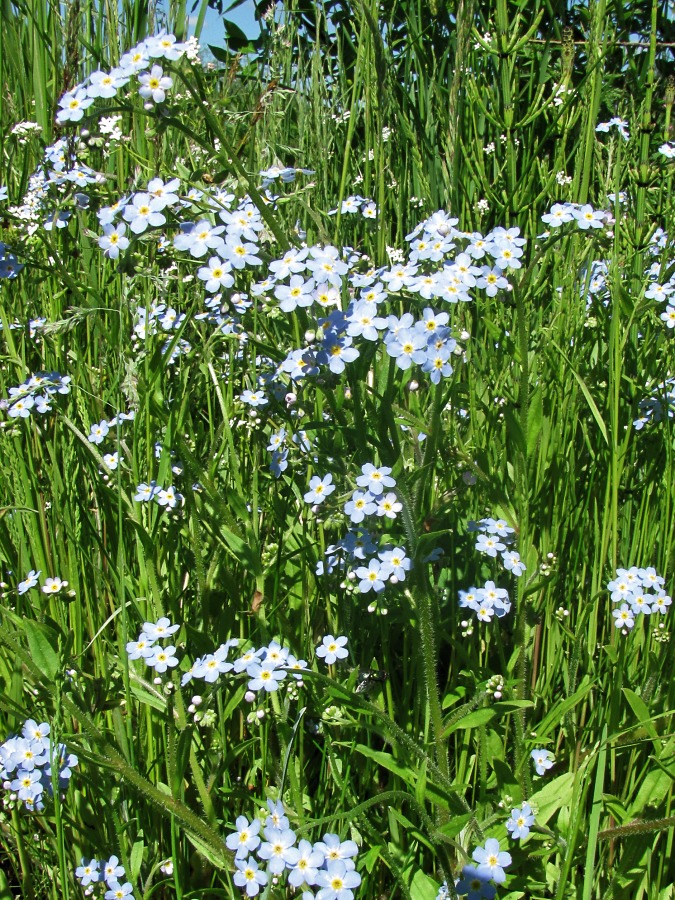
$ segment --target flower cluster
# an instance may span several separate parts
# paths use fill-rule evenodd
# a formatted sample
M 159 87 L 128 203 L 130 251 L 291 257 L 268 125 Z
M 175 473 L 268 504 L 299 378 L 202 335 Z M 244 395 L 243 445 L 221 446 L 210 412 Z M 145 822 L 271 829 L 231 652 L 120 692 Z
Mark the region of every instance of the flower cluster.
M 113 855 L 104 863 L 92 858 L 88 863 L 82 858 L 80 866 L 75 870 L 75 875 L 81 886 L 85 888 L 85 896 L 93 893 L 94 885 L 100 883 L 104 885 L 106 889 L 103 900 L 134 900 L 133 887 L 130 882 L 121 883 L 126 873 L 117 856 Z
M 624 120 L 617 117 L 613 117 L 608 122 L 600 123 L 596 126 L 596 132 L 608 133 L 612 127 L 616 128 L 619 133 L 624 140 L 628 141 L 630 136 L 628 129 L 628 123 Z
M 459 590 L 459 603 L 461 608 L 468 608 L 474 611 L 478 620 L 482 622 L 490 622 L 494 616 L 501 618 L 508 614 L 511 608 L 511 604 L 506 589 L 496 587 L 494 581 L 487 581 L 483 588 L 472 587 L 467 591 Z
M 9 388 L 9 397 L 0 401 L 0 408 L 5 409 L 10 418 L 29 418 L 33 410 L 39 413 L 44 414 L 51 411 L 53 399 L 56 394 L 68 394 L 70 390 L 70 376 L 62 376 L 56 372 L 40 372 L 30 376 L 20 385 Z
M 303 890 L 303 900 L 315 897 L 319 900 L 353 900 L 353 891 L 361 882 L 361 876 L 356 872 L 354 859 L 358 853 L 358 847 L 353 840 L 341 841 L 337 834 L 325 834 L 322 841 L 311 843 L 305 839 L 298 841 L 281 801 L 268 800 L 264 826 L 258 818 L 249 821 L 243 814 L 236 819 L 236 830 L 228 835 L 226 842 L 228 849 L 234 851 L 236 871 L 232 880 L 250 897 L 256 896 L 272 878 L 278 880 L 285 874 L 292 889 Z M 311 888 L 319 888 L 315 895 Z
M 343 506 L 343 512 L 348 517 L 352 526 L 341 540 L 328 546 L 326 550 L 327 561 L 320 560 L 315 571 L 317 575 L 331 574 L 337 570 L 347 573 L 347 584 L 354 583 L 361 594 L 379 594 L 385 589 L 386 583 L 395 584 L 404 581 L 413 564 L 407 555 L 405 548 L 388 543 L 380 547 L 375 538 L 362 524 L 366 517 L 375 517 L 388 524 L 396 519 L 403 506 L 393 489 L 397 485 L 389 467 L 365 463 L 355 481 L 356 488 Z M 309 485 L 310 489 L 304 496 L 305 501 L 312 504 L 315 511 L 325 498 L 335 490 L 330 473 L 322 478 L 313 475 Z
M 360 213 L 364 218 L 371 219 L 377 218 L 377 205 L 373 200 L 356 195 L 352 195 L 343 200 L 340 209 L 340 214 L 355 214 Z M 329 215 L 336 215 L 337 209 L 329 211 Z
M 621 603 L 620 607 L 612 611 L 616 627 L 621 628 L 624 634 L 634 628 L 636 616 L 656 613 L 665 614 L 672 601 L 664 589 L 665 579 L 657 573 L 653 567 L 640 568 L 634 566 L 628 569 L 621 568 L 617 569 L 615 579 L 608 583 L 607 589 L 611 594 L 612 603 Z
M 518 553 L 512 548 L 515 531 L 505 520 L 488 517 L 476 522 L 470 521 L 468 527 L 469 532 L 478 532 L 475 549 L 492 559 L 499 558 L 505 570 L 517 577 L 522 575 L 526 568 Z M 459 608 L 467 608 L 473 611 L 479 621 L 490 622 L 494 616 L 501 619 L 511 610 L 511 603 L 506 589 L 497 587 L 494 581 L 488 579 L 482 588 L 470 587 L 467 591 L 459 590 Z M 468 621 L 462 621 L 466 636 L 471 634 L 473 629 Z
M 154 480 L 149 483 L 140 483 L 136 488 L 136 492 L 133 499 L 138 502 L 149 502 L 153 500 L 159 505 L 167 509 L 172 510 L 182 505 L 184 501 L 184 496 L 171 485 L 166 488 L 161 488 Z
M 195 678 L 211 683 L 217 681 L 221 674 L 232 672 L 236 675 L 245 674 L 248 678 L 246 699 L 251 703 L 258 692 L 272 693 L 278 690 L 281 682 L 285 680 L 289 672 L 293 674 L 295 682 L 302 683 L 302 670 L 307 669 L 307 662 L 297 658 L 285 647 L 274 641 L 260 649 L 251 648 L 233 662 L 228 661 L 229 650 L 239 644 L 238 639 L 230 639 L 213 653 L 197 659 L 182 676 L 181 685 L 184 686 Z
M 359 524 L 368 516 L 385 517 L 389 519 L 395 519 L 402 506 L 398 501 L 395 493 L 389 489 L 395 487 L 396 481 L 391 475 L 391 467 L 377 467 L 371 463 L 367 463 L 362 466 L 361 475 L 356 478 L 356 486 L 362 490 L 355 490 L 351 498 L 344 506 L 344 512 L 353 524 Z
M 474 850 L 472 857 L 476 865 L 464 865 L 461 876 L 455 883 L 455 890 L 458 896 L 468 895 L 468 900 L 492 900 L 496 894 L 495 884 L 503 883 L 506 877 L 505 868 L 511 864 L 512 860 L 508 852 L 501 851 L 499 841 L 495 839 L 488 839 L 484 846 Z M 510 816 L 506 823 L 506 828 L 512 840 L 523 840 L 529 835 L 531 827 L 535 822 L 535 816 L 529 803 L 523 802 L 520 807 L 512 808 Z M 447 883 L 442 883 L 435 900 L 448 900 L 450 895 Z M 539 754 L 546 754 L 548 751 L 535 751 Z M 548 760 L 547 768 L 553 764 Z
M 30 718 L 24 724 L 20 736 L 9 737 L 0 747 L 0 775 L 4 789 L 10 793 L 9 801 L 21 800 L 28 811 L 37 812 L 44 810 L 44 796 L 52 795 L 53 785 L 52 765 L 57 764 L 59 789 L 64 790 L 68 787 L 73 767 L 77 766 L 78 760 L 74 754 L 69 753 L 65 744 L 59 744 L 54 748 L 49 737 L 50 727 L 48 723 L 38 723 Z
M 461 896 L 468 895 L 471 899 L 478 898 L 494 898 L 496 891 L 494 884 L 502 884 L 506 878 L 505 868 L 511 864 L 512 860 L 509 852 L 501 851 L 499 841 L 493 838 L 488 838 L 484 847 L 478 847 L 473 851 L 472 858 L 477 865 L 467 865 L 463 867 L 461 877 L 455 884 L 456 893 Z
M 41 570 L 30 570 L 24 580 L 20 581 L 16 588 L 19 595 L 25 594 L 32 588 L 37 586 L 41 574 Z M 59 577 L 47 577 L 42 587 L 42 592 L 46 594 L 58 594 L 60 591 L 68 586 L 68 581 L 63 580 Z
M 176 647 L 172 645 L 163 645 L 156 642 L 168 638 L 179 630 L 180 626 L 176 624 L 172 624 L 167 617 L 160 617 L 156 623 L 145 622 L 136 641 L 127 642 L 126 650 L 130 660 L 143 659 L 148 666 L 154 669 L 158 675 L 163 674 L 169 669 L 177 666 L 179 661 L 175 655 Z
M 503 563 L 504 568 L 515 576 L 520 577 L 526 568 L 519 555 L 515 550 L 509 549 L 515 539 L 514 530 L 502 519 L 484 518 L 477 523 L 473 522 L 469 523 L 469 530 L 480 532 L 474 549 L 492 558 L 496 558 L 499 554 Z
M 541 217 L 542 221 L 551 228 L 556 228 L 569 222 L 575 221 L 579 230 L 598 229 L 604 227 L 607 221 L 607 213 L 601 210 L 594 210 L 590 204 L 582 205 L 570 202 L 557 203 L 552 206 L 549 212 Z
M 173 85 L 172 79 L 164 75 L 161 66 L 155 64 L 150 67 L 150 60 L 163 58 L 174 62 L 186 53 L 187 45 L 177 42 L 174 35 L 163 33 L 147 38 L 121 57 L 119 65 L 108 72 L 97 70 L 90 75 L 81 83 L 63 95 L 59 101 L 59 110 L 56 116 L 56 124 L 63 125 L 68 122 L 78 122 L 82 120 L 85 111 L 99 98 L 109 100 L 115 97 L 120 89 L 126 86 L 132 78 L 136 77 L 139 85 L 138 92 L 146 102 L 146 106 L 150 108 L 156 103 L 162 103 L 166 98 L 166 93 Z
M 387 583 L 396 584 L 405 580 L 406 574 L 412 567 L 412 562 L 403 547 L 386 544 L 380 549 L 369 531 L 363 528 L 353 528 L 339 541 L 326 549 L 327 562 L 319 561 L 316 575 L 331 574 L 337 569 L 343 570 L 348 568 L 346 585 L 353 582 L 361 595 L 371 593 L 377 595 L 384 591 Z M 369 607 L 370 612 L 375 611 L 376 605 L 373 601 Z

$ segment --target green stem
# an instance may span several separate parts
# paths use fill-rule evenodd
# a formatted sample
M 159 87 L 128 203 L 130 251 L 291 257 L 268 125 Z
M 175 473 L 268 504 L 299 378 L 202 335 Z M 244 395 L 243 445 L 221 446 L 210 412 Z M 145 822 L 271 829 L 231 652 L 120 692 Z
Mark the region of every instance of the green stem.
M 406 594 L 417 610 L 419 631 L 422 647 L 422 661 L 425 692 L 430 714 L 437 766 L 444 779 L 449 780 L 448 742 L 444 735 L 441 700 L 437 677 L 438 663 L 438 655 L 435 637 L 438 619 L 437 599 L 427 577 L 423 575 L 415 598 L 407 590 Z M 448 814 L 446 810 L 439 809 L 438 817 L 439 825 L 448 820 Z

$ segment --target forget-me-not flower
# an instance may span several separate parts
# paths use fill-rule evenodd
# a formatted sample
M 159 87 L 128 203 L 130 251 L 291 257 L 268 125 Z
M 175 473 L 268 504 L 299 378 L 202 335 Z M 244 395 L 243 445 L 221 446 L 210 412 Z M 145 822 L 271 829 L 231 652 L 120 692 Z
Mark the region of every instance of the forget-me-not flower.
M 340 636 L 336 638 L 330 633 L 324 637 L 321 644 L 316 649 L 316 656 L 324 659 L 324 662 L 329 665 L 333 664 L 339 659 L 343 659 L 348 656 L 348 652 L 345 646 L 348 639 L 344 636 Z
M 319 476 L 313 476 L 310 481 L 309 486 L 310 490 L 304 494 L 304 501 L 311 504 L 319 504 L 323 502 L 327 496 L 335 490 L 335 485 L 332 484 L 332 474 L 329 473 L 321 479 Z

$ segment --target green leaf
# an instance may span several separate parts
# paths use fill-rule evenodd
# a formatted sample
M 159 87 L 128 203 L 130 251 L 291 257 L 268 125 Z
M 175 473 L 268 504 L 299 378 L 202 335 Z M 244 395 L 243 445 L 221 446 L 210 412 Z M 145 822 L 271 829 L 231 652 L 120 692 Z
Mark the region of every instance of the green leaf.
M 0 872 L 0 900 L 13 900 L 14 895 L 12 893 L 9 886 L 9 883 L 5 874 L 1 869 Z
M 419 868 L 415 873 L 410 886 L 410 895 L 413 900 L 434 900 L 438 893 L 440 885 L 422 871 Z
M 443 733 L 444 738 L 455 731 L 465 729 L 475 728 L 486 724 L 497 716 L 496 710 L 488 707 L 469 713 L 450 725 Z
M 527 454 L 528 458 L 532 455 L 536 447 L 539 436 L 541 432 L 543 422 L 542 393 L 541 387 L 538 387 L 531 396 L 528 410 L 527 433 Z
M 144 840 L 138 840 L 133 845 L 130 856 L 131 881 L 134 882 L 138 879 L 140 872 L 143 859 L 144 847 Z
M 473 813 L 465 813 L 467 814 L 453 816 L 448 823 L 444 824 L 439 830 L 440 833 L 449 838 L 455 838 L 473 818 Z
M 412 768 L 396 761 L 391 754 L 373 749 L 363 744 L 356 744 L 354 750 L 367 758 L 371 759 L 381 766 L 399 777 L 415 791 L 419 776 Z M 425 789 L 425 799 L 445 808 L 453 808 L 453 798 L 448 796 L 443 789 L 431 783 L 427 778 Z M 459 789 L 460 785 L 453 785 L 452 789 Z
M 537 807 L 537 824 L 544 825 L 563 806 L 571 804 L 575 782 L 575 773 L 567 772 L 548 782 L 544 787 L 529 798 L 531 803 Z
M 509 435 L 524 456 L 527 452 L 527 446 L 525 436 L 519 419 L 514 410 L 508 407 L 503 408 L 504 417 Z
M 53 629 L 45 624 L 29 619 L 23 619 L 23 625 L 33 661 L 44 674 L 49 681 L 53 681 L 59 671 L 60 667 L 58 648 L 58 633 Z
M 675 772 L 660 769 L 649 771 L 641 782 L 639 791 L 629 810 L 631 819 L 644 815 L 647 807 L 657 807 L 661 805 L 672 786 L 675 778 Z
M 638 721 L 646 730 L 651 738 L 658 739 L 658 734 L 655 728 L 648 708 L 642 699 L 633 691 L 624 687 L 623 692 L 631 707 Z

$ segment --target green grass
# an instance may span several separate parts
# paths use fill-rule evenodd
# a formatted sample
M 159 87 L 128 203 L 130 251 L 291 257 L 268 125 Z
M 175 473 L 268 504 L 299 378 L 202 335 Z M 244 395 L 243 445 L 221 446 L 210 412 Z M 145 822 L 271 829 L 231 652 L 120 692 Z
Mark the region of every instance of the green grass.
M 672 895 L 674 753 L 670 616 L 639 617 L 627 636 L 614 627 L 608 585 L 617 567 L 652 566 L 673 586 L 673 429 L 668 416 L 635 429 L 641 402 L 673 374 L 672 333 L 659 318 L 666 305 L 645 297 L 653 261 L 661 284 L 673 276 L 669 241 L 659 256 L 649 243 L 657 227 L 673 234 L 672 165 L 657 149 L 671 136 L 672 84 L 663 78 L 671 23 L 657 2 L 648 9 L 592 1 L 565 19 L 549 2 L 396 3 L 386 7 L 364 0 L 349 5 L 289 4 L 263 30 L 261 54 L 209 66 L 160 60 L 175 80 L 165 113 L 144 109 L 134 85 L 87 111 L 82 145 L 78 128 L 53 124 L 60 95 L 98 68 L 109 69 L 158 23 L 142 4 L 70 4 L 5 4 L 1 36 L 0 184 L 8 186 L 0 238 L 26 266 L 17 278 L 0 280 L 1 398 L 33 373 L 57 371 L 73 380 L 48 415 L 4 419 L 0 433 L 0 557 L 4 590 L 0 620 L 0 740 L 18 731 L 28 717 L 45 722 L 80 760 L 67 790 L 34 816 L 8 803 L 0 813 L 0 898 L 80 897 L 74 871 L 83 858 L 118 856 L 137 897 L 239 897 L 225 840 L 239 815 L 252 817 L 268 797 L 283 799 L 296 834 L 316 842 L 328 831 L 359 843 L 357 897 L 434 898 L 442 880 L 456 878 L 476 847 L 495 836 L 514 858 L 498 897 L 664 899 Z M 264 217 L 261 268 L 237 273 L 237 288 L 247 291 L 304 231 L 306 243 L 356 247 L 375 266 L 390 266 L 387 248 L 406 249 L 405 235 L 438 208 L 448 209 L 466 232 L 518 226 L 527 240 L 522 268 L 508 273 L 514 290 L 455 304 L 392 292 L 383 315 L 446 310 L 461 350 L 452 358 L 454 373 L 435 386 L 416 366 L 403 372 L 378 344 L 360 341 L 361 356 L 340 375 L 320 373 L 253 413 L 237 398 L 318 326 L 313 311 L 281 312 L 276 301 L 259 299 L 242 316 L 246 342 L 193 317 L 205 308 L 198 261 L 141 235 L 117 261 L 103 258 L 95 210 L 143 188 L 154 176 L 181 178 L 181 193 L 221 184 L 239 198 L 248 193 Z M 404 583 L 388 585 L 373 613 L 350 579 L 315 575 L 317 564 L 348 527 L 342 508 L 364 463 L 391 466 L 402 511 L 379 532 L 415 560 Z M 244 675 L 176 687 L 189 664 L 235 636 L 246 649 L 278 640 L 311 666 L 302 687 L 246 702 Z M 88 187 L 90 209 L 77 208 L 72 183 L 44 206 L 72 212 L 66 229 L 32 230 L 16 211 L 47 146 L 62 135 L 105 180 Z M 166 615 L 175 623 L 180 668 L 156 686 L 151 669 L 124 651 L 144 623 Z M 527 572 L 518 580 L 477 552 L 469 521 L 502 516 L 511 526 Z M 506 617 L 484 625 L 458 606 L 458 592 L 491 579 L 508 589 L 514 607 Z M 614 216 L 615 224 L 584 232 L 569 223 L 546 240 L 541 215 L 564 200 L 589 204 Z M 131 340 L 139 309 L 157 302 L 187 315 L 177 331 Z M 291 443 L 288 469 L 277 479 L 269 471 L 271 434 L 305 430 L 314 444 L 308 455 Z M 276 182 L 277 206 L 263 204 L 258 172 L 275 164 L 313 169 L 289 185 Z M 174 512 L 132 500 L 138 483 L 179 486 L 185 504 Z M 507 814 L 525 799 L 535 808 L 537 827 L 524 845 L 506 839 Z M 327 668 L 314 653 L 326 633 L 348 636 L 349 660 Z M 303 498 L 311 477 L 331 472 L 336 489 L 315 515 Z M 62 594 L 15 590 L 30 569 L 69 581 Z M 380 213 L 375 221 L 335 211 L 353 193 L 374 199 Z M 100 447 L 87 441 L 90 425 L 131 409 L 136 417 L 113 427 Z M 535 776 L 529 752 L 548 747 L 556 765 L 543 779 Z M 110 146 L 98 116 L 118 115 L 123 139 Z M 615 115 L 627 120 L 630 140 L 595 128 Z M 161 349 L 166 339 L 192 346 L 171 365 Z M 179 38 L 186 27 L 186 7 L 177 3 L 168 19 Z M 606 261 L 606 289 L 595 294 L 593 262 Z M 25 140 L 11 130 L 26 119 L 42 127 Z M 124 462 L 110 472 L 101 455 L 117 451 Z M 643 54 L 626 45 L 633 30 L 644 37 Z M 364 683 L 359 670 L 388 673 Z M 204 203 L 178 217 L 199 219 Z

